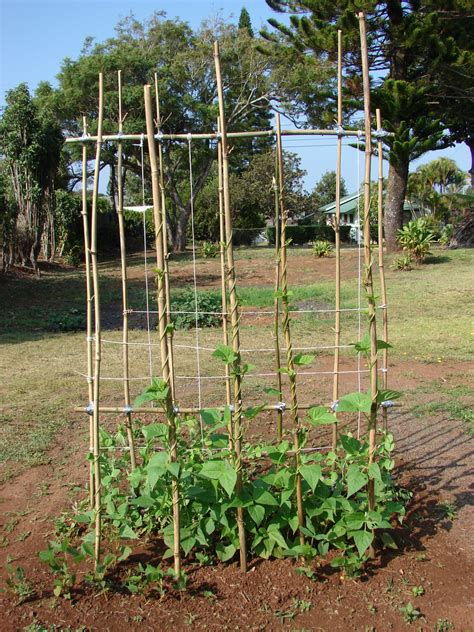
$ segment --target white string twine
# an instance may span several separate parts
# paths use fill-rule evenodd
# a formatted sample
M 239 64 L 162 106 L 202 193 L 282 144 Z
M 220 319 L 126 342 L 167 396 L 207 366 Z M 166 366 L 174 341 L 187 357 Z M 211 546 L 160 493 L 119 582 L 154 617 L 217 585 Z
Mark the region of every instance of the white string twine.
M 146 222 L 146 211 L 143 214 L 143 230 L 144 252 L 144 263 L 145 285 L 146 307 L 147 339 L 148 353 L 149 375 L 150 384 L 152 383 L 153 375 L 153 364 L 152 351 L 151 332 L 150 319 L 149 298 L 148 266 L 147 259 L 147 245 Z M 145 188 L 144 165 L 144 154 L 143 141 L 144 137 L 142 134 L 140 143 L 141 165 L 141 176 L 142 198 L 142 205 L 145 206 Z
M 361 311 L 361 260 L 361 232 L 360 209 L 360 147 L 360 134 L 358 134 L 357 139 L 357 181 L 359 189 L 359 194 L 357 200 L 357 215 L 358 245 L 358 340 L 361 340 L 362 336 Z M 359 351 L 357 354 L 357 384 L 358 392 L 361 393 L 361 356 Z M 358 413 L 357 432 L 357 438 L 360 439 L 361 423 L 361 412 Z
M 192 161 L 191 135 L 188 135 L 188 148 L 189 170 L 190 200 L 191 222 L 192 251 L 193 271 L 194 300 L 195 306 L 195 328 L 196 350 L 197 385 L 198 387 L 198 407 L 201 408 L 202 397 L 201 388 L 200 354 L 199 343 L 199 320 L 198 301 L 197 278 L 196 253 L 195 235 L 194 212 L 193 174 Z M 201 432 L 203 432 L 202 423 L 201 425 Z

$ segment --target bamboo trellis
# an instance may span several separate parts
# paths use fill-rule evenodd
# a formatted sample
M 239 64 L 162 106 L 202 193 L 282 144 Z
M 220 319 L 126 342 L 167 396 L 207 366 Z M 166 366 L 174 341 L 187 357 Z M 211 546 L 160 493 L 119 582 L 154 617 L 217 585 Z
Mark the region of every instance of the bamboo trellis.
M 158 79 L 155 74 L 155 119 L 150 85 L 144 87 L 146 134 L 123 134 L 122 75 L 118 73 L 118 134 L 103 134 L 103 76 L 99 75 L 99 101 L 97 134 L 89 137 L 85 119 L 82 137 L 66 139 L 68 143 L 81 143 L 83 167 L 82 210 L 85 247 L 87 310 L 87 374 L 89 402 L 86 409 L 90 417 L 90 450 L 93 455 L 90 476 L 90 502 L 95 511 L 95 561 L 99 561 L 101 550 L 101 487 L 99 457 L 101 452 L 99 428 L 100 414 L 124 414 L 131 468 L 135 468 L 137 456 L 133 436 L 133 416 L 138 414 L 167 415 L 171 461 L 177 461 L 177 420 L 179 415 L 198 414 L 205 406 L 181 406 L 178 380 L 197 379 L 192 376 L 181 376 L 176 373 L 174 354 L 179 347 L 173 340 L 171 297 L 172 276 L 168 261 L 166 204 L 162 141 L 187 141 L 189 147 L 190 183 L 192 188 L 191 145 L 202 140 L 213 140 L 217 143 L 220 282 L 222 297 L 221 311 L 216 313 L 221 319 L 223 344 L 231 346 L 235 358 L 232 368 L 226 365 L 223 376 L 197 376 L 199 388 L 203 379 L 224 383 L 225 390 L 218 408 L 230 407 L 232 412 L 228 427 L 229 445 L 237 477 L 236 492 L 241 493 L 246 462 L 242 455 L 243 415 L 241 320 L 252 314 L 272 315 L 273 345 L 268 349 L 246 349 L 246 353 L 273 352 L 271 370 L 247 376 L 275 380 L 281 402 L 263 405 L 260 409 L 276 415 L 276 441 L 291 433 L 293 440 L 293 456 L 298 471 L 301 452 L 335 447 L 338 433 L 336 423 L 329 444 L 301 448 L 301 413 L 312 406 L 299 383 L 304 376 L 330 376 L 332 383 L 331 396 L 319 403 L 337 409 L 341 375 L 366 373 L 370 381 L 372 408 L 367 430 L 370 463 L 376 447 L 378 378 L 376 327 L 377 310 L 382 310 L 383 341 L 388 342 L 387 296 L 383 262 L 382 140 L 383 134 L 379 110 L 376 119 L 376 132 L 378 160 L 378 210 L 379 238 L 378 259 L 382 305 L 375 304 L 372 274 L 372 247 L 370 241 L 370 177 L 372 145 L 369 80 L 364 14 L 359 14 L 364 100 L 364 130 L 343 129 L 342 77 L 342 35 L 338 32 L 337 90 L 337 129 L 281 129 L 280 116 L 276 115 L 276 129 L 244 132 L 227 131 L 218 42 L 213 46 L 219 110 L 216 132 L 168 134 L 162 132 Z M 289 260 L 287 238 L 288 210 L 285 199 L 285 179 L 283 165 L 283 137 L 303 135 L 331 136 L 336 139 L 336 208 L 334 224 L 335 240 L 335 309 L 305 310 L 312 313 L 323 313 L 334 317 L 334 344 L 295 347 L 290 320 L 294 312 L 289 303 L 288 272 Z M 240 309 L 237 294 L 237 276 L 233 245 L 232 205 L 229 183 L 229 140 L 249 137 L 275 137 L 276 147 L 273 186 L 275 201 L 275 271 L 273 311 L 252 311 Z M 361 312 L 361 308 L 342 308 L 341 303 L 341 185 L 342 141 L 344 137 L 364 138 L 365 144 L 364 197 L 364 269 L 363 282 L 368 298 L 368 322 L 370 338 L 370 360 L 367 369 L 354 371 L 341 369 L 341 338 L 341 315 L 347 312 Z M 144 312 L 131 308 L 129 296 L 123 190 L 123 144 L 140 140 L 143 161 L 143 142 L 146 137 L 151 175 L 156 258 L 157 311 L 150 310 L 147 301 L 148 343 L 137 343 L 130 339 L 130 314 Z M 107 340 L 102 336 L 97 237 L 98 233 L 97 203 L 98 199 L 101 150 L 105 142 L 117 144 L 118 201 L 117 205 L 121 260 L 122 316 L 122 341 Z M 147 379 L 131 375 L 129 354 L 132 344 L 159 348 L 162 376 L 169 388 L 164 411 L 151 406 L 132 408 L 131 382 Z M 302 371 L 295 364 L 295 349 L 333 350 L 333 371 Z M 108 342 L 122 345 L 122 376 L 117 378 L 101 375 L 102 347 Z M 172 490 L 174 532 L 174 571 L 179 574 L 181 567 L 180 526 L 180 498 L 178 481 L 173 477 Z M 100 385 L 108 380 L 122 382 L 124 406 L 101 404 Z M 95 143 L 96 149 L 90 227 L 87 210 L 87 143 Z M 244 508 L 236 507 L 241 569 L 247 569 L 247 558 Z M 299 527 L 304 526 L 301 476 L 297 471 L 295 489 Z M 149 323 L 152 312 L 157 314 L 158 342 L 151 343 Z M 386 390 L 388 362 L 387 348 L 382 353 L 382 387 Z M 282 370 L 287 374 L 288 402 L 284 402 Z M 195 346 L 180 346 L 196 349 L 198 364 L 201 350 L 198 337 Z M 369 506 L 373 506 L 373 487 L 369 482 Z M 383 423 L 387 425 L 387 409 L 383 406 Z M 195 309 L 197 329 L 198 304 L 196 299 Z M 300 530 L 300 541 L 304 544 L 304 536 Z

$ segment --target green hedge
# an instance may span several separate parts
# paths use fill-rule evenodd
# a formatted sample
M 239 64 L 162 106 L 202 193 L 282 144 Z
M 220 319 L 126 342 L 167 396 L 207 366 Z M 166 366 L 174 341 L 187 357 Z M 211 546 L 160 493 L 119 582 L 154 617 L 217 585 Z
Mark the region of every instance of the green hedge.
M 292 245 L 301 245 L 313 241 L 319 240 L 328 241 L 334 243 L 335 239 L 334 228 L 325 224 L 315 224 L 313 225 L 295 225 L 287 226 L 286 233 L 287 239 L 291 239 Z M 340 226 L 341 242 L 350 242 L 350 226 Z M 275 244 L 275 227 L 269 226 L 266 230 L 267 238 L 270 244 Z

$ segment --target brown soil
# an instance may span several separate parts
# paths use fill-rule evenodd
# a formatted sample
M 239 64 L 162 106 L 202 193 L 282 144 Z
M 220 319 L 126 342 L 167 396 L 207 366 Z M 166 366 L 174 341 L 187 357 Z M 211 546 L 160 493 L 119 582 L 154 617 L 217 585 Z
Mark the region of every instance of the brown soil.
M 236 563 L 209 567 L 187 566 L 188 588 L 184 593 L 169 591 L 161 600 L 157 595 L 133 596 L 114 590 L 100 596 L 81 581 L 69 601 L 53 598 L 51 576 L 37 556 L 54 528 L 54 519 L 73 502 L 75 485 L 83 485 L 87 477 L 87 467 L 83 458 L 87 437 L 71 432 L 60 435 L 49 464 L 30 469 L 0 488 L 2 513 L 0 536 L 6 538 L 0 551 L 0 563 L 4 566 L 8 555 L 14 565 L 22 566 L 36 588 L 36 596 L 18 606 L 15 594 L 8 592 L 0 596 L 3 618 L 0 628 L 5 631 L 22 630 L 34 621 L 74 630 L 83 626 L 91 630 L 322 630 L 337 631 L 434 630 L 437 622 L 440 630 L 473 631 L 474 549 L 472 530 L 474 526 L 472 453 L 474 442 L 466 433 L 465 425 L 440 416 L 415 418 L 408 404 L 391 412 L 390 422 L 397 440 L 399 482 L 415 493 L 407 520 L 395 533 L 399 551 L 383 551 L 358 580 L 345 580 L 324 562 L 312 565 L 317 579 L 312 580 L 296 573 L 290 561 L 255 561 L 247 575 L 241 575 Z M 394 387 L 417 388 L 416 403 L 434 397 L 423 395 L 421 387 L 436 384 L 455 387 L 469 370 L 467 364 L 451 362 L 441 364 L 405 363 L 397 361 L 391 373 Z M 400 608 L 410 602 L 424 615 L 410 626 L 405 623 Z M 138 551 L 130 563 L 139 559 L 158 563 L 158 548 L 149 542 L 148 548 Z M 416 597 L 411 592 L 413 586 L 424 586 L 424 595 Z M 443 510 L 442 503 L 449 503 L 453 512 Z M 77 421 L 70 430 L 77 430 Z

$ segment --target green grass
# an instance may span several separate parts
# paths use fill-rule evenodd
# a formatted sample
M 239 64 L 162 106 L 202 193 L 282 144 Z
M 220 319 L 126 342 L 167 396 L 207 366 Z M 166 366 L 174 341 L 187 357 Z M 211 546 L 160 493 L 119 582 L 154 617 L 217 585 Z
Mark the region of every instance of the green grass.
M 9 471 L 43 462 L 56 434 L 80 420 L 80 428 L 86 431 L 87 419 L 82 415 L 73 416 L 70 412 L 73 406 L 83 404 L 87 396 L 84 380 L 76 372 L 85 373 L 85 348 L 84 331 L 57 333 L 57 323 L 69 318 L 73 321 L 85 316 L 84 271 L 51 267 L 40 280 L 32 277 L 17 279 L 0 278 L 0 293 L 7 299 L 0 313 L 0 370 L 3 377 L 0 387 L 0 463 L 8 462 Z M 466 361 L 471 359 L 474 270 L 474 250 L 438 251 L 423 265 L 410 272 L 398 272 L 387 267 L 390 340 L 393 346 L 391 354 L 405 359 L 429 362 Z M 416 405 L 416 392 L 412 394 L 416 414 L 446 414 L 450 418 L 463 421 L 472 430 L 473 418 L 466 401 L 472 394 L 462 377 L 459 392 L 441 393 L 438 382 L 422 386 L 430 393 L 436 394 L 436 402 Z M 332 344 L 334 338 L 332 314 L 293 316 L 293 345 Z M 121 287 L 118 260 L 101 261 L 101 297 L 104 308 L 118 317 L 115 326 L 106 330 L 106 337 L 120 339 Z M 305 309 L 307 304 L 317 309 L 334 306 L 333 282 L 326 281 L 290 287 L 292 305 Z M 242 319 L 242 343 L 248 347 L 271 347 L 272 325 L 270 316 L 265 323 Z M 273 287 L 267 284 L 262 286 L 237 285 L 242 306 L 271 310 L 273 303 Z M 260 261 L 272 261 L 275 253 L 270 249 L 237 249 L 236 256 L 242 271 L 248 261 L 254 276 Z M 342 316 L 342 337 L 345 344 L 357 340 L 357 315 L 350 312 Z M 104 349 L 104 370 L 120 375 L 120 347 Z M 345 280 L 342 285 L 342 307 L 357 306 L 357 282 Z M 200 344 L 212 348 L 222 339 L 219 329 L 201 331 Z M 132 280 L 129 288 L 134 306 L 143 306 L 143 281 Z M 182 352 L 177 359 L 181 373 L 194 368 L 195 354 Z M 136 371 L 147 362 L 142 350 L 131 351 L 131 367 Z M 103 385 L 104 397 L 121 397 L 121 388 L 109 382 Z M 298 258 L 308 252 L 301 249 L 290 249 L 289 266 L 298 265 Z M 202 357 L 204 368 L 212 373 L 216 368 L 209 352 Z M 182 343 L 193 344 L 194 332 L 180 332 Z M 262 385 L 249 380 L 248 392 L 260 395 Z M 130 265 L 139 270 L 142 260 L 139 255 L 131 255 Z M 174 266 L 189 265 L 189 256 L 178 258 Z M 130 332 L 133 339 L 141 339 L 144 330 Z M 247 357 L 246 361 L 264 362 L 261 357 Z M 376 287 L 378 275 L 374 266 Z

